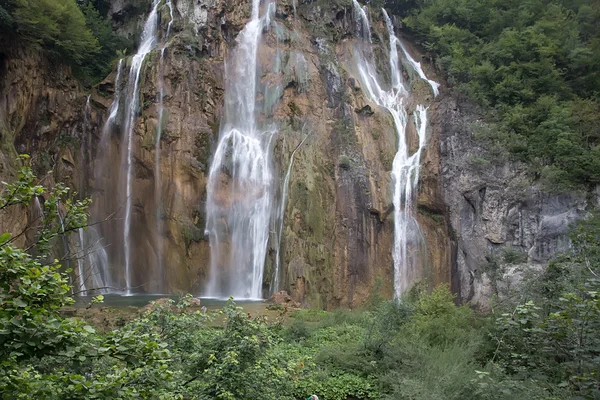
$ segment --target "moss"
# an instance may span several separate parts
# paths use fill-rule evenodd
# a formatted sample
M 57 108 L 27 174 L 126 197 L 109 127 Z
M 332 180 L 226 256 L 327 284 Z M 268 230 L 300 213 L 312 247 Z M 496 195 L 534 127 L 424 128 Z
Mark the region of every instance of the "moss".
M 353 160 L 349 157 L 345 155 L 341 155 L 339 159 L 338 164 L 339 167 L 344 170 L 350 170 L 354 165 L 354 164 Z
M 66 130 L 61 130 L 61 131 L 56 139 L 55 144 L 58 148 L 66 148 L 77 149 L 79 146 L 79 139 L 76 137 L 69 135 L 69 134 Z
M 340 140 L 341 138 L 341 143 L 352 146 L 358 144 L 357 139 L 355 134 L 352 120 L 349 117 L 345 116 L 344 117 L 335 121 L 332 125 L 333 132 Z
M 186 248 L 187 252 L 193 242 L 198 243 L 205 240 L 204 229 L 196 226 L 193 221 L 186 217 L 180 221 L 181 227 L 181 234 L 184 241 Z
M 167 139 L 169 136 L 168 128 L 169 112 L 167 108 L 164 108 L 162 114 L 161 118 L 159 122 L 161 131 L 160 132 L 161 134 L 159 140 Z
M 417 210 L 419 215 L 429 218 L 437 224 L 442 224 L 444 221 L 444 216 L 426 207 L 420 206 L 419 205 Z
M 209 160 L 211 153 L 210 138 L 210 134 L 207 132 L 203 132 L 196 135 L 195 140 L 194 158 L 201 164 L 203 172 L 207 169 Z

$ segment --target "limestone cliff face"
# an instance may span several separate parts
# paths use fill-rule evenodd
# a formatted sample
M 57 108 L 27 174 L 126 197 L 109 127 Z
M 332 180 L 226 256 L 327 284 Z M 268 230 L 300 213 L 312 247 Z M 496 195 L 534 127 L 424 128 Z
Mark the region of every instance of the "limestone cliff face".
M 281 285 L 296 301 L 312 307 L 358 307 L 376 289 L 389 298 L 393 292 L 393 229 L 391 166 L 398 143 L 389 113 L 369 102 L 357 79 L 354 56 L 355 22 L 350 1 L 315 2 L 278 1 L 271 30 L 264 33 L 258 57 L 265 91 L 259 94 L 263 115 L 277 126 L 274 148 L 279 202 L 282 196 L 284 181 L 294 150 L 281 241 Z M 225 82 L 224 63 L 249 15 L 250 3 L 230 0 L 173 0 L 173 22 L 168 42 L 164 36 L 170 19 L 167 7 L 160 8 L 161 45 L 147 55 L 141 74 L 140 106 L 134 123 L 131 238 L 133 266 L 130 285 L 137 291 L 202 294 L 209 272 L 209 244 L 204 234 L 207 175 L 222 116 Z M 528 187 L 518 166 L 508 164 L 491 171 L 480 171 L 469 162 L 478 151 L 469 129 L 477 114 L 464 107 L 446 90 L 434 101 L 422 80 L 411 81 L 414 102 L 430 102 L 427 150 L 423 156 L 418 199 L 418 218 L 427 246 L 420 276 L 433 284 L 450 282 L 462 300 L 482 305 L 491 292 L 480 270 L 490 253 L 508 244 L 528 252 L 530 261 L 542 262 L 566 245 L 564 233 L 568 222 L 583 215 L 584 197 L 548 197 Z M 39 175 L 53 169 L 52 179 L 65 182 L 93 199 L 92 222 L 109 218 L 94 229 L 109 254 L 111 270 L 123 271 L 123 207 L 126 200 L 122 178 L 125 141 L 123 130 L 124 113 L 129 104 L 122 98 L 114 125 L 104 127 L 115 93 L 127 87 L 129 59 L 125 58 L 121 80 L 116 80 L 117 70 L 92 89 L 88 107 L 84 106 L 89 92 L 79 86 L 66 67 L 51 65 L 41 55 L 13 43 L 2 43 L 0 66 L 2 153 L 0 172 L 3 178 L 15 169 L 11 140 L 18 151 L 32 154 Z M 137 38 L 151 4 L 140 0 L 114 0 L 109 14 L 118 33 Z M 386 64 L 387 38 L 380 14 L 372 12 L 374 52 Z M 273 226 L 267 255 L 264 295 L 272 288 L 277 251 L 277 226 Z M 3 227 L 24 224 L 23 218 L 2 216 Z M 164 112 L 159 141 L 158 136 L 162 87 Z M 417 61 L 421 58 L 415 49 L 409 49 Z M 425 66 L 430 79 L 436 74 Z M 224 204 L 236 200 L 223 197 Z M 122 277 L 113 284 L 123 286 Z
M 79 111 L 86 102 L 80 86 L 67 67 L 51 63 L 36 50 L 22 42 L 10 37 L 1 37 L 0 42 L 0 180 L 9 181 L 15 178 L 20 163 L 16 160 L 19 153 L 33 154 L 34 169 L 40 179 L 45 178 L 45 183 L 52 184 L 55 178 L 72 184 L 76 179 L 75 162 L 74 153 L 60 141 L 77 140 L 77 131 L 80 126 Z M 21 233 L 30 221 L 39 217 L 33 208 L 28 210 L 11 208 L 0 212 L 0 231 L 16 234 Z M 16 245 L 22 245 L 27 235 L 23 235 L 17 240 Z M 50 168 L 54 168 L 55 174 L 47 175 Z
M 452 265 L 452 285 L 462 301 L 485 308 L 491 296 L 497 292 L 496 282 L 491 282 L 484 268 L 490 261 L 497 260 L 506 270 L 504 278 L 508 281 L 515 280 L 524 269 L 543 267 L 556 253 L 568 250 L 570 243 L 568 236 L 569 225 L 578 219 L 585 217 L 589 208 L 598 204 L 598 195 L 583 193 L 551 194 L 545 193 L 526 175 L 526 166 L 507 161 L 482 165 L 476 161 L 487 155 L 474 138 L 474 132 L 484 124 L 472 106 L 449 95 L 440 99 L 436 108 L 440 133 L 439 152 L 441 160 L 440 182 L 448 217 L 455 236 L 455 260 Z M 507 248 L 516 260 L 506 263 Z

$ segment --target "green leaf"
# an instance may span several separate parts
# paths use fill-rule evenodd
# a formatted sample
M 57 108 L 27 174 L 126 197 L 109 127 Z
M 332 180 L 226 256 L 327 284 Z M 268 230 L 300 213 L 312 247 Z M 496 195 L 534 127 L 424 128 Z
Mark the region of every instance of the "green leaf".
M 28 304 L 19 297 L 13 300 L 13 304 L 17 306 L 17 307 L 24 308 L 28 306 Z
M 95 333 L 95 329 L 92 327 L 88 325 L 85 325 L 83 328 L 85 331 L 92 334 Z
M 0 244 L 4 244 L 5 243 L 11 238 L 11 234 L 7 232 L 1 235 L 0 236 Z

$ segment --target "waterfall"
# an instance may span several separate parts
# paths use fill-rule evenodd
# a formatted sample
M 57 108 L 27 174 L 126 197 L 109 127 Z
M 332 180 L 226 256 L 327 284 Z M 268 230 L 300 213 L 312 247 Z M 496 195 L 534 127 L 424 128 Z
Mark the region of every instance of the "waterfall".
M 156 208 L 155 212 L 157 236 L 157 254 L 159 275 L 164 283 L 163 248 L 163 243 L 161 239 L 161 235 L 163 230 L 163 225 L 162 220 L 163 214 L 161 188 L 160 164 L 161 156 L 161 140 L 164 122 L 164 55 L 168 42 L 171 28 L 173 21 L 173 6 L 170 0 L 165 4 L 169 9 L 169 13 L 170 19 L 168 24 L 166 33 L 161 50 L 158 70 L 159 102 L 159 109 L 158 126 L 156 132 L 155 142 L 154 175 L 154 182 L 155 202 Z
M 110 277 L 107 270 L 108 262 L 108 257 L 105 249 L 101 246 L 101 242 L 95 230 L 91 227 L 87 227 L 87 231 L 82 228 L 78 229 L 78 234 L 79 242 L 77 260 L 78 274 L 80 286 L 80 290 L 83 295 L 89 295 L 94 292 L 105 293 L 109 293 Z M 95 242 L 89 239 L 91 237 L 95 238 Z
M 308 134 L 291 153 L 288 168 L 284 179 L 281 202 L 279 206 L 279 225 L 277 233 L 277 243 L 275 259 L 275 266 L 273 286 L 270 290 L 274 293 L 279 291 L 280 282 L 281 248 L 281 244 L 283 233 L 286 205 L 289 188 L 289 181 L 294 161 L 294 157 L 296 153 L 308 138 Z
M 112 278 L 109 268 L 109 262 L 107 253 L 102 244 L 102 241 L 96 230 L 92 227 L 88 227 L 85 231 L 80 231 L 80 235 L 83 234 L 83 240 L 80 239 L 80 246 L 84 249 L 84 243 L 95 243 L 86 251 L 90 252 L 88 256 L 89 265 L 88 266 L 89 272 L 96 280 L 92 280 L 92 286 L 86 284 L 86 288 L 92 289 L 105 288 L 100 291 L 107 294 L 110 290 L 108 288 L 112 283 Z M 113 100 L 108 111 L 108 116 L 101 130 L 99 148 L 103 149 L 101 153 L 99 151 L 96 156 L 98 165 L 93 167 L 93 175 L 96 186 L 101 181 L 108 168 L 107 164 L 109 159 L 108 154 L 110 150 L 109 139 L 109 134 L 112 127 L 118 114 L 121 95 L 121 85 L 123 65 L 123 59 L 119 59 L 116 75 L 114 83 L 114 95 Z M 96 214 L 95 202 L 92 203 L 91 214 Z
M 125 188 L 126 196 L 124 226 L 124 238 L 125 270 L 125 281 L 127 290 L 127 294 L 131 294 L 131 249 L 130 236 L 131 232 L 132 192 L 133 145 L 135 126 L 139 105 L 139 83 L 141 70 L 146 56 L 155 46 L 157 41 L 158 7 L 161 0 L 154 0 L 153 7 L 145 23 L 143 30 L 139 47 L 136 54 L 132 58 L 128 86 L 128 99 L 127 103 L 129 106 L 126 112 L 126 126 L 125 124 L 126 146 L 125 167 L 126 171 Z
M 263 28 L 268 26 L 274 8 L 266 4 L 267 11 L 263 17 L 259 16 L 260 0 L 253 0 L 251 18 L 237 37 L 237 46 L 232 52 L 226 64 L 225 109 L 218 142 L 214 155 L 207 182 L 206 231 L 210 241 L 211 263 L 210 275 L 205 294 L 212 297 L 233 296 L 237 298 L 262 298 L 263 275 L 269 234 L 270 218 L 273 207 L 273 170 L 271 151 L 274 130 L 266 128 L 257 122 L 256 98 L 257 92 L 258 49 Z
M 77 263 L 79 283 L 79 287 L 82 294 L 86 294 L 88 290 L 87 288 L 86 281 L 87 280 L 84 273 L 84 260 L 85 248 L 84 233 L 82 228 L 78 229 L 79 245 L 79 249 L 77 259 Z
M 80 155 L 80 160 L 82 165 L 87 165 L 91 161 L 89 156 L 91 149 L 91 135 L 88 133 L 87 128 L 90 124 L 91 116 L 91 111 L 90 102 L 91 94 L 87 96 L 86 103 L 84 109 L 84 116 L 83 127 L 81 132 L 80 147 L 79 145 Z M 80 198 L 82 198 L 84 190 L 87 180 L 86 171 L 89 169 L 87 168 L 82 168 L 79 172 L 79 192 Z
M 106 144 L 107 137 L 111 127 L 118 114 L 121 94 L 120 83 L 122 71 L 123 59 L 120 59 L 118 64 L 116 76 L 114 86 L 115 90 L 115 94 L 109 110 L 109 115 L 103 127 L 100 140 L 101 146 Z
M 367 6 L 361 7 L 357 0 L 353 0 L 354 15 L 355 21 L 356 19 L 357 32 L 360 32 L 360 35 L 363 40 L 367 40 L 371 43 L 371 35 L 370 24 L 368 18 L 368 10 Z
M 440 84 L 427 78 L 422 69 L 420 63 L 415 61 L 410 55 L 407 50 L 404 44 L 397 39 L 396 41 L 400 46 L 403 52 L 409 63 L 415 71 L 419 76 L 419 77 L 425 81 L 431 86 L 434 96 L 437 96 L 439 93 L 439 88 Z M 389 21 L 389 16 L 386 20 Z M 392 31 L 393 33 L 393 26 Z M 386 16 L 387 18 L 387 13 Z M 390 23 L 391 26 L 391 22 Z
M 419 64 L 413 60 L 395 35 L 392 23 L 386 12 L 382 10 L 385 18 L 390 40 L 390 47 L 389 52 L 391 85 L 390 89 L 386 89 L 381 85 L 374 64 L 372 54 L 367 54 L 363 51 L 356 51 L 358 58 L 357 62 L 358 72 L 364 91 L 369 99 L 381 107 L 387 109 L 393 118 L 397 135 L 398 145 L 392 168 L 394 219 L 394 247 L 393 251 L 394 267 L 394 289 L 396 297 L 400 297 L 417 277 L 417 270 L 418 254 L 410 254 L 409 249 L 410 245 L 422 242 L 422 234 L 419 226 L 415 218 L 415 203 L 422 151 L 426 145 L 427 109 L 422 105 L 418 105 L 414 111 L 413 118 L 418 138 L 418 148 L 411 154 L 407 134 L 407 126 L 409 121 L 408 106 L 409 94 L 402 79 L 396 46 L 400 45 L 408 62 L 417 72 L 421 78 L 425 80 L 431 85 L 434 95 L 437 95 L 439 84 L 426 78 Z

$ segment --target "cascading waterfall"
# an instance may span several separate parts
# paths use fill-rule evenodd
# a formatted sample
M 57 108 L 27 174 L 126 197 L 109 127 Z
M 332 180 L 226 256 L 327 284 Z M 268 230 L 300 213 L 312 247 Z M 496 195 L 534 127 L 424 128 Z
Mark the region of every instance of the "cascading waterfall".
M 84 232 L 82 228 L 78 229 L 79 245 L 77 260 L 78 275 L 79 281 L 79 289 L 82 294 L 87 294 L 88 289 L 86 283 L 87 279 L 86 279 L 84 271 L 85 267 L 84 262 L 85 249 Z
M 361 39 L 371 41 L 371 35 L 370 24 L 368 18 L 368 10 L 367 6 L 361 7 L 357 0 L 353 0 L 354 15 L 355 21 L 356 19 L 357 31 L 360 32 Z
M 395 41 L 399 44 L 405 56 L 409 63 L 422 80 L 426 81 L 431 87 L 435 97 L 439 94 L 439 88 L 440 84 L 432 80 L 428 79 L 422 69 L 420 63 L 415 61 L 410 55 L 403 43 L 396 39 Z M 387 21 L 393 32 L 393 26 L 389 18 L 386 13 Z
M 270 14 L 275 10 L 270 4 L 266 5 L 266 12 L 261 19 L 259 13 L 260 0 L 253 0 L 251 18 L 237 37 L 237 47 L 233 50 L 226 67 L 225 112 L 219 139 L 210 170 L 207 185 L 207 215 L 206 234 L 210 237 L 211 263 L 210 277 L 205 294 L 212 297 L 233 296 L 237 298 L 262 298 L 263 275 L 269 234 L 270 218 L 273 207 L 273 170 L 271 151 L 274 130 L 260 125 L 257 121 L 256 97 L 257 91 L 258 49 L 263 28 L 270 24 Z
M 418 147 L 412 154 L 409 147 L 407 126 L 409 119 L 407 105 L 409 93 L 403 82 L 396 47 L 400 45 L 408 62 L 421 78 L 427 81 L 431 85 L 434 95 L 438 94 L 439 84 L 427 79 L 419 64 L 414 61 L 395 35 L 392 23 L 386 11 L 382 9 L 386 21 L 390 42 L 389 58 L 390 62 L 391 87 L 388 91 L 381 85 L 373 61 L 367 61 L 373 59 L 372 54 L 365 55 L 365 51 L 357 51 L 357 65 L 360 79 L 364 90 L 370 100 L 389 111 L 393 118 L 398 138 L 398 149 L 393 161 L 392 171 L 394 215 L 394 248 L 393 252 L 394 266 L 394 288 L 396 297 L 400 297 L 408 288 L 417 276 L 417 270 L 418 254 L 410 254 L 409 249 L 411 244 L 416 244 L 422 241 L 422 234 L 419 226 L 414 216 L 415 212 L 414 202 L 419 175 L 421 156 L 422 151 L 426 144 L 427 110 L 423 105 L 418 105 L 413 117 L 418 139 Z
M 129 106 L 126 112 L 126 122 L 124 131 L 126 136 L 125 168 L 126 172 L 125 187 L 126 200 L 125 205 L 124 231 L 125 281 L 127 294 L 131 294 L 131 249 L 130 236 L 131 232 L 132 192 L 133 145 L 135 125 L 139 104 L 139 84 L 141 71 L 146 55 L 153 50 L 157 42 L 158 8 L 161 0 L 154 0 L 153 7 L 145 23 L 143 30 L 139 47 L 136 54 L 132 58 L 129 76 L 128 99 L 127 103 Z
M 156 210 L 156 226 L 158 238 L 157 242 L 157 252 L 158 268 L 160 276 L 164 281 L 163 252 L 163 244 L 161 238 L 163 227 L 162 219 L 163 215 L 162 205 L 160 159 L 161 161 L 161 140 L 164 123 L 164 61 L 165 50 L 167 46 L 173 21 L 173 6 L 170 0 L 164 4 L 169 8 L 169 13 L 170 19 L 168 24 L 166 33 L 161 50 L 158 70 L 159 102 L 159 112 L 158 125 L 155 140 L 154 179 L 154 186 Z

